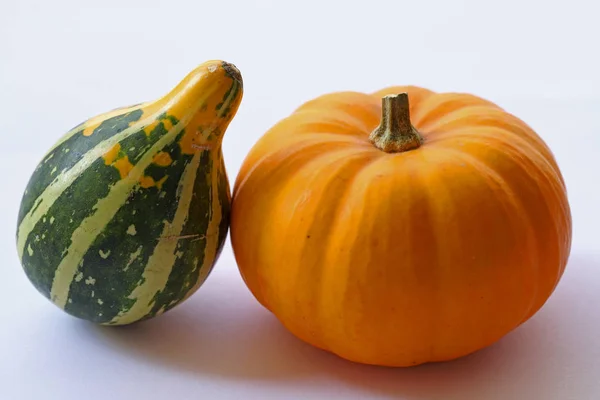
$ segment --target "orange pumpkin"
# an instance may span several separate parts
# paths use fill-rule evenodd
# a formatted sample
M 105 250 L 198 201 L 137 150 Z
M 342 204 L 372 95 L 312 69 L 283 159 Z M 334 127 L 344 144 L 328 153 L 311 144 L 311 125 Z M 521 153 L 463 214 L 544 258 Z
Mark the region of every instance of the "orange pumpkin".
M 570 210 L 563 179 L 553 155 L 541 138 L 521 120 L 488 101 L 470 94 L 436 93 L 416 86 L 390 87 L 373 94 L 346 92 L 327 94 L 306 103 L 267 132 L 252 149 L 243 164 L 234 187 L 231 232 L 232 246 L 244 281 L 260 303 L 277 316 L 286 328 L 304 341 L 352 361 L 387 366 L 406 366 L 458 358 L 494 343 L 536 313 L 552 293 L 564 271 L 570 251 L 572 230 Z

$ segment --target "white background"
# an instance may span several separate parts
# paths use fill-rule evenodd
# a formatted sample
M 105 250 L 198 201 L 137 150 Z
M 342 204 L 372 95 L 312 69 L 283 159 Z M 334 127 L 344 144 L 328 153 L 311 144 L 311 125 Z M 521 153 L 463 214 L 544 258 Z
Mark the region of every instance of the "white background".
M 600 239 L 596 229 L 600 224 L 600 104 L 599 7 L 596 1 L 338 1 L 164 1 L 0 0 L 0 117 L 2 197 L 0 304 L 0 400 L 43 399 L 279 399 L 374 398 L 417 399 L 600 399 Z M 310 347 L 291 336 L 249 293 L 238 274 L 229 244 L 210 278 L 191 300 L 154 321 L 123 329 L 99 328 L 65 315 L 36 292 L 21 271 L 15 248 L 16 215 L 23 188 L 41 156 L 64 132 L 88 117 L 113 108 L 155 98 L 165 93 L 196 65 L 208 59 L 223 59 L 238 65 L 246 83 L 243 103 L 225 138 L 224 151 L 232 183 L 247 151 L 263 132 L 303 102 L 322 93 L 337 90 L 371 91 L 393 84 L 416 84 L 438 91 L 466 91 L 491 99 L 529 123 L 553 149 L 568 185 L 574 224 L 574 240 L 570 263 L 558 289 L 537 316 L 492 347 L 458 361 L 407 369 L 386 369 L 352 364 Z

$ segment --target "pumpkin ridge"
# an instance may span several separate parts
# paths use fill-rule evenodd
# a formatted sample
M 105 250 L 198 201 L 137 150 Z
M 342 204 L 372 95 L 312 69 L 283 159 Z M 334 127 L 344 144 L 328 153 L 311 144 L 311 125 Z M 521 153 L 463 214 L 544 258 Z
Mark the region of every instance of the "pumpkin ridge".
M 424 124 L 420 121 L 417 127 L 429 137 L 436 135 L 440 132 L 444 132 L 457 126 L 459 126 L 463 129 L 467 127 L 460 118 L 462 115 L 466 119 L 473 118 L 473 115 L 482 115 L 492 108 L 486 105 L 485 105 L 470 105 L 466 106 L 462 106 L 455 109 L 437 119 L 433 118 L 428 122 Z
M 374 99 L 371 95 L 360 92 L 352 91 L 336 92 L 322 95 L 317 97 L 302 104 L 293 111 L 292 115 L 309 110 L 320 110 L 325 109 L 342 111 L 351 116 L 355 115 L 359 111 L 362 116 L 367 116 L 372 122 L 373 126 L 377 125 L 380 115 L 380 99 Z
M 531 184 L 535 189 L 536 196 L 544 199 L 553 198 L 552 204 L 557 204 L 562 208 L 562 212 L 566 213 L 564 206 L 560 200 L 560 191 L 551 183 L 556 181 L 550 178 L 553 176 L 553 171 L 540 168 L 539 162 L 530 158 L 525 158 L 518 152 L 517 148 L 512 148 L 508 151 L 504 150 L 500 150 L 488 143 L 483 145 L 487 147 L 492 151 L 497 152 L 514 166 L 518 168 L 523 172 L 522 176 L 530 177 Z M 569 252 L 560 248 L 560 236 L 561 227 L 557 221 L 552 222 L 552 239 L 556 241 L 557 246 L 559 247 L 558 253 L 560 260 L 566 260 Z M 522 320 L 526 320 L 533 314 L 544 304 L 540 302 L 539 297 L 534 298 L 534 303 L 529 309 L 527 314 Z M 557 270 L 553 284 L 545 288 L 547 292 L 553 292 L 564 270 L 564 265 Z M 556 214 L 555 210 L 549 208 L 548 201 L 540 205 L 545 211 L 545 215 L 551 216 Z M 532 211 L 524 212 L 526 210 L 521 200 L 518 201 L 521 206 L 521 215 L 525 216 L 529 215 Z M 541 245 L 534 235 L 530 234 L 535 242 L 535 249 L 540 249 Z M 536 271 L 539 276 L 543 267 L 538 260 L 538 267 Z M 531 219 L 527 218 L 528 226 L 533 226 Z M 499 175 L 509 185 L 506 176 Z M 537 258 L 540 261 L 540 253 L 536 250 Z M 482 143 L 474 142 L 476 146 Z M 544 184 L 539 184 L 541 179 Z M 530 250 L 531 254 L 535 250 Z M 531 232 L 532 228 L 528 231 Z
M 431 265 L 440 265 L 439 261 L 442 257 L 439 250 L 439 243 L 445 239 L 433 228 L 435 224 L 435 213 L 434 200 L 439 197 L 433 193 L 429 184 L 431 178 L 429 171 L 413 166 L 414 175 L 410 176 L 410 181 L 414 181 L 414 185 L 407 192 L 411 207 L 407 209 L 406 216 L 408 223 L 407 234 L 409 242 L 409 248 L 407 264 L 413 266 L 414 275 L 419 274 L 419 270 L 431 260 Z M 447 304 L 438 290 L 428 294 L 432 299 L 430 306 L 426 311 L 425 315 L 429 315 L 425 320 L 424 325 L 431 327 L 430 332 L 429 346 L 423 346 L 422 353 L 418 359 L 416 354 L 414 363 L 420 363 L 439 358 L 440 349 L 437 340 L 445 330 L 445 326 L 436 319 L 438 311 L 435 304 Z M 438 269 L 433 275 L 431 286 L 443 288 L 444 282 Z M 422 152 L 420 156 L 424 162 L 431 162 L 432 153 Z M 417 230 L 421 233 L 417 237 L 409 233 Z M 424 252 L 418 246 L 430 248 L 428 252 Z
M 429 97 L 419 104 L 411 115 L 413 117 L 414 125 L 423 129 L 434 122 L 444 118 L 449 118 L 452 113 L 468 107 L 487 107 L 500 108 L 495 104 L 475 96 L 456 93 L 440 93 Z
M 431 142 L 442 148 L 448 148 L 456 141 L 462 145 L 471 143 L 494 148 L 499 147 L 494 143 L 499 143 L 507 153 L 516 156 L 515 160 L 521 160 L 525 158 L 521 149 L 527 149 L 526 156 L 528 163 L 532 165 L 536 165 L 537 169 L 542 172 L 546 182 L 553 182 L 552 177 L 557 177 L 560 185 L 560 191 L 553 187 L 553 193 L 556 198 L 560 197 L 559 193 L 566 190 L 563 178 L 560 172 L 555 170 L 552 161 L 547 158 L 541 151 L 528 140 L 520 135 L 516 135 L 503 127 L 489 126 L 478 126 L 457 130 L 462 132 L 457 134 L 454 130 L 446 133 L 441 137 L 436 138 L 437 140 Z M 563 208 L 563 213 L 567 211 L 567 208 Z M 489 138 L 485 142 L 483 138 Z M 539 186 L 537 180 L 535 184 Z
M 495 198 L 501 206 L 508 216 L 516 214 L 521 215 L 521 218 L 527 221 L 527 231 L 531 241 L 534 245 L 530 250 L 536 254 L 535 259 L 539 258 L 535 250 L 538 246 L 537 240 L 533 234 L 532 222 L 525 211 L 524 205 L 517 193 L 507 180 L 507 177 L 503 176 L 494 166 L 490 165 L 483 159 L 479 158 L 468 152 L 450 148 L 444 148 L 444 152 L 453 154 L 454 157 L 473 166 L 487 178 L 485 180 L 490 190 L 495 190 L 490 183 L 500 188 L 499 191 L 508 202 L 502 202 Z M 520 162 L 520 159 L 512 157 L 509 153 L 503 152 L 515 165 L 524 170 Z M 489 148 L 498 152 L 497 148 L 489 144 Z M 511 209 L 505 206 L 506 204 L 510 205 Z
M 328 244 L 334 236 L 339 216 L 339 209 L 343 206 L 348 194 L 352 189 L 352 183 L 360 171 L 364 170 L 365 166 L 381 160 L 381 158 L 367 153 L 359 153 L 346 156 L 340 153 L 340 160 L 344 163 L 328 178 L 327 182 L 319 185 L 327 188 L 317 202 L 314 209 L 323 210 L 323 218 L 317 218 L 308 226 L 306 244 L 316 244 L 317 251 L 312 253 L 317 262 L 328 259 L 329 248 Z M 313 294 L 315 305 L 314 317 L 318 319 L 326 318 L 321 313 L 326 288 L 322 285 L 315 284 Z M 313 341 L 318 342 L 320 347 L 329 350 L 325 344 L 327 340 L 322 339 L 326 333 L 320 330 L 313 337 Z M 318 167 L 322 171 L 330 171 L 338 162 L 332 157 Z M 326 282 L 322 275 L 327 271 L 323 270 L 307 275 L 308 279 L 313 279 L 317 282 Z M 332 201 L 327 197 L 336 186 L 341 189 Z M 312 233 L 321 225 L 328 227 L 323 230 L 323 234 L 316 237 Z M 347 176 L 340 182 L 342 175 Z M 319 175 L 316 180 L 322 180 Z M 304 268 L 301 273 L 306 274 Z
M 527 148 L 528 152 L 533 154 L 540 159 L 535 161 L 543 163 L 546 168 L 549 168 L 552 174 L 556 174 L 559 179 L 563 189 L 566 189 L 561 172 L 555 170 L 553 158 L 549 159 L 545 154 L 526 137 L 522 135 L 516 134 L 505 127 L 499 126 L 492 126 L 478 125 L 464 128 L 456 128 L 439 133 L 435 138 L 430 140 L 430 143 L 436 143 L 436 146 L 445 147 L 454 143 L 467 141 L 470 143 L 479 143 L 483 145 L 489 145 L 488 141 L 481 140 L 486 138 L 493 142 L 498 142 L 504 147 L 512 150 L 517 153 L 521 153 L 519 149 Z
M 482 112 L 474 114 L 465 112 L 465 109 L 457 110 L 453 120 L 444 119 L 445 125 L 426 128 L 430 131 L 449 131 L 458 128 L 464 129 L 468 128 L 485 127 L 495 127 L 505 129 L 509 135 L 513 136 L 520 137 L 530 143 L 538 152 L 542 153 L 545 159 L 552 164 L 554 171 L 558 173 L 561 181 L 563 181 L 560 171 L 552 153 L 549 148 L 531 128 L 521 120 L 513 115 L 499 108 L 487 107 L 481 107 Z M 472 109 L 467 111 L 473 111 Z
M 426 244 L 430 249 L 427 253 L 422 250 L 418 252 L 414 242 L 410 242 L 407 260 L 415 277 L 413 284 L 421 284 L 432 289 L 424 293 L 430 300 L 428 309 L 423 310 L 423 321 L 419 325 L 424 343 L 430 343 L 429 347 L 414 345 L 413 364 L 420 364 L 424 362 L 452 357 L 443 351 L 445 343 L 451 342 L 456 346 L 454 338 L 456 332 L 448 327 L 454 327 L 453 305 L 443 291 L 451 291 L 452 287 L 448 287 L 449 276 L 455 275 L 457 266 L 453 265 L 448 262 L 441 247 L 448 241 L 447 235 L 432 228 L 443 222 L 443 218 L 458 214 L 455 201 L 452 197 L 451 180 L 440 179 L 437 173 L 439 160 L 438 150 L 429 151 L 420 153 L 424 163 L 428 165 L 427 169 L 420 168 L 416 170 L 416 177 L 410 177 L 413 184 L 410 188 L 409 196 L 415 199 L 411 203 L 411 208 L 406 211 L 407 215 L 408 233 L 421 232 L 417 237 L 423 240 L 423 236 L 429 239 Z M 425 221 L 420 213 L 418 218 L 414 218 L 419 205 L 423 206 L 421 210 L 427 216 Z M 441 212 L 436 205 L 440 200 L 444 198 L 445 210 Z M 425 278 L 421 278 L 424 282 L 420 283 L 418 278 L 421 272 L 419 267 L 424 267 Z M 427 226 L 427 236 L 420 231 L 421 226 Z M 459 219 L 456 215 L 451 220 Z M 426 256 L 430 259 L 423 260 Z
M 293 131 L 305 131 L 310 129 L 312 133 L 321 133 L 320 125 L 330 125 L 334 130 L 339 129 L 342 131 L 337 134 L 352 136 L 362 136 L 369 133 L 374 127 L 369 124 L 360 121 L 360 119 L 354 117 L 342 110 L 333 109 L 329 111 L 326 118 L 321 117 L 315 110 L 307 110 L 292 115 L 287 123 L 291 125 L 295 125 Z M 318 117 L 318 121 L 304 120 L 313 116 Z
M 326 139 L 329 143 L 333 142 L 342 145 L 350 145 L 359 146 L 365 150 L 376 150 L 370 142 L 363 136 L 348 135 L 344 134 L 340 134 L 333 132 L 324 131 L 324 132 L 315 133 L 309 132 L 301 133 L 297 133 L 307 140 L 320 142 Z
M 520 314 L 516 319 L 521 322 L 527 317 L 539 298 L 540 285 L 537 279 L 540 275 L 541 270 L 539 252 L 539 243 L 534 234 L 533 224 L 521 199 L 507 180 L 495 168 L 476 156 L 458 149 L 442 149 L 450 160 L 460 160 L 478 172 L 482 178 L 478 186 L 490 194 L 486 197 L 495 203 L 494 208 L 502 213 L 505 217 L 504 228 L 514 233 L 515 237 L 523 236 L 527 242 L 520 244 L 525 248 L 529 258 L 528 262 L 522 265 L 528 270 L 524 274 L 528 277 L 527 281 L 519 286 L 519 292 L 514 294 L 519 296 L 522 306 L 519 307 Z M 476 204 L 456 204 L 454 208 L 458 207 L 472 209 L 477 209 Z M 498 340 L 501 336 L 499 336 L 484 345 L 488 345 Z M 471 196 L 478 198 L 477 193 L 471 191 Z M 449 188 L 447 193 L 453 193 L 454 188 Z M 501 273 L 501 269 L 497 269 L 497 274 Z M 493 297 L 497 297 L 497 294 L 489 294 Z M 512 251 L 512 247 L 505 250 Z M 460 213 L 456 218 L 461 218 Z M 511 258 L 505 261 L 510 262 Z M 514 216 L 519 216 L 516 220 Z M 500 268 L 497 264 L 495 268 Z M 525 231 L 522 230 L 525 225 Z
M 293 163 L 290 160 L 294 161 L 294 163 L 298 163 L 297 156 L 309 151 L 314 159 L 324 155 L 328 155 L 330 151 L 343 149 L 344 150 L 350 149 L 354 142 L 340 139 L 341 136 L 336 135 L 339 144 L 345 146 L 335 149 L 329 149 L 330 145 L 329 142 L 310 140 L 297 136 L 292 139 L 288 138 L 286 140 L 294 144 L 294 151 L 289 151 L 286 158 L 289 163 Z M 252 168 L 244 173 L 245 178 L 237 180 L 234 190 L 234 198 L 236 195 L 237 191 L 241 189 L 246 183 L 247 178 L 251 176 L 253 171 L 261 167 L 266 163 L 269 163 L 281 157 L 280 152 L 285 152 L 285 147 L 277 151 L 265 155 L 254 162 Z M 283 170 L 288 170 L 288 164 L 281 164 L 277 166 Z M 296 169 L 298 171 L 305 163 L 301 163 Z M 293 178 L 293 175 L 288 178 Z
M 286 137 L 286 143 L 293 143 L 293 150 L 286 151 L 285 147 L 272 153 L 266 154 L 255 160 L 248 171 L 242 167 L 234 185 L 233 196 L 232 221 L 236 221 L 236 214 L 247 212 L 235 206 L 236 201 L 251 194 L 246 193 L 247 188 L 253 185 L 253 180 L 258 180 L 271 189 L 262 194 L 274 199 L 284 189 L 288 182 L 293 182 L 293 178 L 301 172 L 307 163 L 315 163 L 327 150 L 329 143 L 317 141 L 309 141 L 296 137 L 292 138 Z M 268 298 L 264 283 L 260 280 L 256 280 L 250 287 L 254 287 L 252 291 L 256 298 L 260 298 L 260 303 L 272 312 L 272 303 Z M 269 165 L 275 160 L 284 159 L 266 176 L 257 175 L 253 172 L 265 168 L 270 169 Z M 234 230 L 230 238 L 235 251 L 237 240 Z M 245 283 L 250 278 L 240 271 Z M 268 185 L 272 180 L 278 182 L 278 186 Z M 257 243 L 252 250 L 255 251 L 261 244 Z M 352 145 L 347 144 L 346 152 Z M 281 152 L 287 152 L 283 158 Z M 246 157 L 252 157 L 251 153 Z
M 355 352 L 351 358 L 348 353 L 351 349 L 351 342 L 365 336 L 364 332 L 355 332 L 355 327 L 361 325 L 363 320 L 368 320 L 370 312 L 375 312 L 372 303 L 365 305 L 364 311 L 352 319 L 352 313 L 347 313 L 346 309 L 352 298 L 356 296 L 354 289 L 349 289 L 350 282 L 355 289 L 356 282 L 365 282 L 365 285 L 375 280 L 380 272 L 386 268 L 376 265 L 363 265 L 359 262 L 354 268 L 351 261 L 347 266 L 345 262 L 354 258 L 353 253 L 348 254 L 344 260 L 344 268 L 334 268 L 338 250 L 342 248 L 356 249 L 354 232 L 346 228 L 349 220 L 355 221 L 361 218 L 368 224 L 372 221 L 373 214 L 367 215 L 362 211 L 359 217 L 356 212 L 363 209 L 356 206 L 357 200 L 352 202 L 354 206 L 347 205 L 351 198 L 360 198 L 359 202 L 368 202 L 368 197 L 375 188 L 371 182 L 379 178 L 382 170 L 387 172 L 383 173 L 387 179 L 400 179 L 404 181 L 416 179 L 412 173 L 409 177 L 395 173 L 397 164 L 402 164 L 406 167 L 406 162 L 398 158 L 378 157 L 373 159 L 356 172 L 353 178 L 349 183 L 343 199 L 338 205 L 335 218 L 331 225 L 331 229 L 334 234 L 327 243 L 328 251 L 324 262 L 330 267 L 322 269 L 323 282 L 334 279 L 340 285 L 344 284 L 344 289 L 337 289 L 340 295 L 329 294 L 330 312 L 322 317 L 322 324 L 329 325 L 332 329 L 326 337 L 328 342 L 338 344 L 329 348 L 332 353 L 340 355 L 345 355 L 356 361 L 372 358 L 377 352 L 377 343 L 363 346 L 360 353 Z M 368 237 L 382 236 L 381 241 L 386 242 L 388 235 L 379 229 L 381 222 L 375 222 L 368 225 L 358 224 L 366 228 L 362 232 Z M 420 176 L 421 172 L 412 166 L 402 170 L 406 172 L 410 170 Z M 408 187 L 402 192 L 409 198 L 414 189 Z M 403 254 L 402 263 L 407 262 L 411 254 Z M 345 336 L 343 341 L 335 340 L 337 335 Z M 343 314 L 344 318 L 334 324 L 333 321 Z M 359 249 L 368 244 L 359 241 Z M 368 294 L 363 294 L 371 303 L 373 300 Z M 411 240 L 408 238 L 397 237 L 401 241 Z M 408 215 L 410 211 L 396 210 Z M 401 221 L 400 217 L 396 216 L 394 220 Z M 413 200 L 405 200 L 406 205 Z M 394 308 L 399 305 L 389 304 Z M 370 249 L 365 246 L 365 252 Z M 344 240 L 348 237 L 349 241 Z
M 351 167 L 346 181 L 341 192 L 336 197 L 335 205 L 331 207 L 332 211 L 332 217 L 328 224 L 328 233 L 321 246 L 323 250 L 321 256 L 322 260 L 331 260 L 331 241 L 339 234 L 341 229 L 340 224 L 342 224 L 340 210 L 344 209 L 350 195 L 354 189 L 354 185 L 359 175 L 374 165 L 380 162 L 385 162 L 385 159 L 379 156 L 376 152 L 372 156 L 367 153 L 359 153 L 365 158 L 354 161 L 359 165 L 354 166 L 349 163 L 346 167 Z M 316 288 L 317 297 L 317 301 L 320 305 L 319 310 L 326 310 L 324 302 L 325 294 L 329 289 L 324 285 L 327 280 L 324 276 L 331 275 L 333 268 L 330 268 L 321 270 L 319 276 L 321 285 Z M 326 331 L 320 330 L 319 335 L 322 343 L 321 348 L 335 352 L 337 350 L 326 345 L 332 338 L 328 336 Z M 338 311 L 335 313 L 344 316 L 343 307 L 339 305 L 344 303 L 346 298 L 350 295 L 348 290 L 344 290 L 344 294 L 337 305 Z M 323 321 L 327 321 L 329 316 L 322 312 L 318 312 L 318 317 Z M 348 321 L 343 319 L 341 323 L 347 326 Z M 312 224 L 318 224 L 317 219 Z M 337 279 L 342 278 L 336 274 Z M 340 179 L 336 177 L 332 179 Z
M 568 205 L 558 200 L 562 197 L 560 193 L 566 190 L 559 172 L 555 171 L 552 164 L 546 158 L 543 154 L 532 147 L 528 153 L 530 156 L 524 158 L 519 149 L 528 146 L 532 146 L 529 142 L 520 137 L 519 138 L 522 142 L 519 147 L 511 142 L 505 144 L 502 154 L 512 160 L 515 165 L 519 165 L 527 175 L 536 176 L 532 183 L 545 199 L 550 195 L 559 202 L 560 213 L 558 213 L 548 208 L 548 204 L 544 204 L 549 215 L 561 214 L 569 216 L 566 220 L 570 220 L 570 213 Z M 565 268 L 564 266 L 558 271 L 554 286 L 555 288 Z M 475 144 L 483 145 L 495 149 L 494 147 L 487 143 L 483 143 L 474 138 L 471 142 Z M 561 228 L 558 224 L 554 224 L 554 229 L 558 236 Z M 527 164 L 526 167 L 522 165 L 524 160 Z M 555 182 L 561 187 L 557 188 Z M 543 185 L 539 184 L 542 179 Z M 552 178 L 560 178 L 556 180 Z M 561 257 L 566 259 L 566 256 Z

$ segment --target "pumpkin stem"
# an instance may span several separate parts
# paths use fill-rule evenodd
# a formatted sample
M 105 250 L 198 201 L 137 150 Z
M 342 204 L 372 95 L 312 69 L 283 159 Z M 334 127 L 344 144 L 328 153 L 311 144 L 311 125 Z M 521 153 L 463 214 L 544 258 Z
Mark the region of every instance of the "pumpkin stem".
M 382 98 L 382 116 L 380 124 L 369 136 L 370 141 L 379 149 L 388 153 L 401 152 L 412 150 L 420 147 L 423 142 L 423 138 L 410 122 L 409 105 L 408 93 L 401 93 L 396 95 L 387 95 Z

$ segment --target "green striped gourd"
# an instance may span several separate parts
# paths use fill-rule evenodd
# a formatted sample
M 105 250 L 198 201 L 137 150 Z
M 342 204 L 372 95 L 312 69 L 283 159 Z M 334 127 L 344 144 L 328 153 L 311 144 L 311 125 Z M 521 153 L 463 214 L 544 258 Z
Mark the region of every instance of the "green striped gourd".
M 219 256 L 229 228 L 230 190 L 221 149 L 223 134 L 236 113 L 242 98 L 242 77 L 234 65 L 220 61 L 208 61 L 191 72 L 167 95 L 157 100 L 111 111 L 88 120 L 71 130 L 48 151 L 33 173 L 23 196 L 18 218 L 17 239 L 18 254 L 27 277 L 38 290 L 56 305 L 73 316 L 101 324 L 122 325 L 154 317 L 176 306 L 193 294 L 205 280 Z

